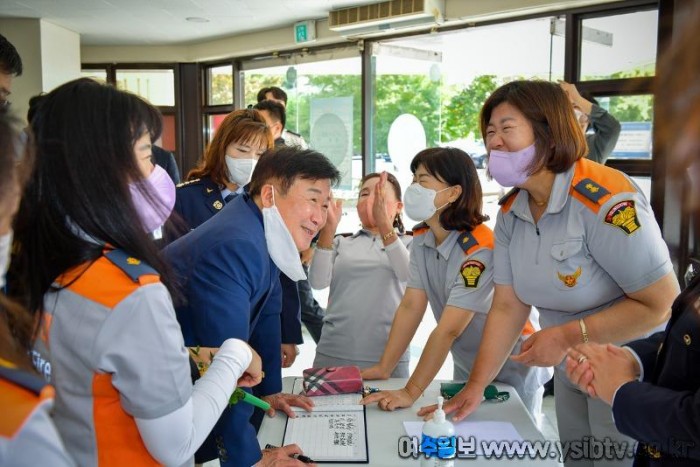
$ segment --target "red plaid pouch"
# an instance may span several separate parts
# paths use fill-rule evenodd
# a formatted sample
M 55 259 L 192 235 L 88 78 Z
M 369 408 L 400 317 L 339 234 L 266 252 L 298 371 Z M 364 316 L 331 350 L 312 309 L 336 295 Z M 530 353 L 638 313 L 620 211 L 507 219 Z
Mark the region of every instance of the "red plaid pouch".
M 359 367 L 355 366 L 340 366 L 338 367 L 331 367 L 311 368 L 303 370 L 303 384 L 305 395 L 310 396 L 317 396 L 352 393 L 362 393 L 362 380 Z

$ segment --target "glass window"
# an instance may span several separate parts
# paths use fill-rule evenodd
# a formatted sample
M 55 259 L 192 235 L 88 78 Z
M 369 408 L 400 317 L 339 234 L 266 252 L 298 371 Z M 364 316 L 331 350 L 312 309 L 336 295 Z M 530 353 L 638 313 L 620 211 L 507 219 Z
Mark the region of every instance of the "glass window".
M 244 72 L 245 94 L 245 104 L 256 104 L 259 89 L 269 86 L 278 86 L 286 92 L 288 97 L 286 109 L 286 129 L 302 136 L 309 146 L 327 156 L 336 165 L 343 178 L 334 193 L 335 198 L 344 199 L 342 219 L 337 232 L 355 232 L 359 226 L 359 218 L 355 209 L 359 183 L 362 176 L 361 163 L 361 62 L 359 57 L 347 58 L 249 70 Z
M 92 78 L 103 82 L 107 82 L 107 71 L 103 69 L 84 69 L 80 71 L 82 77 Z
M 652 141 L 653 95 L 634 95 L 627 96 L 596 97 L 601 107 L 605 108 L 620 122 L 621 130 L 617 143 L 609 159 L 650 159 L 652 155 Z M 589 126 L 589 132 L 594 131 Z
M 613 79 L 646 76 L 654 76 L 657 51 L 658 10 L 649 10 L 620 15 L 586 19 L 582 21 L 581 68 L 581 80 L 590 80 Z
M 233 104 L 233 70 L 232 65 L 222 65 L 208 68 L 208 80 L 209 84 L 208 97 L 208 105 L 228 105 Z
M 373 130 L 374 164 L 368 171 L 392 171 L 404 189 L 411 183 L 410 162 L 415 154 L 426 147 L 449 146 L 460 148 L 469 154 L 477 167 L 484 192 L 484 209 L 494 223 L 498 206 L 496 202 L 503 189 L 494 181 L 487 180 L 485 174 L 485 149 L 479 129 L 479 114 L 484 101 L 499 85 L 517 79 L 563 80 L 564 62 L 564 20 L 553 18 L 541 18 L 380 42 L 378 47 L 373 49 L 375 74 L 373 78 L 374 94 L 374 120 L 370 126 Z M 406 226 L 415 224 L 414 220 L 407 218 Z
M 152 104 L 158 106 L 175 106 L 174 77 L 174 70 L 170 69 L 144 69 L 140 70 L 116 70 L 116 76 L 117 88 L 130 91 L 146 99 Z

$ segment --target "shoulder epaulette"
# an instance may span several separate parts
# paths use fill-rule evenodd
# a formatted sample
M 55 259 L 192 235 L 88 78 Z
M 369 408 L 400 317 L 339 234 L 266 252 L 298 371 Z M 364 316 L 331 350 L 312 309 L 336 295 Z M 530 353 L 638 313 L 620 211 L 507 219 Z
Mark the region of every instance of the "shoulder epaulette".
M 426 222 L 421 222 L 412 228 L 412 234 L 414 237 L 417 236 L 422 235 L 428 232 L 429 228 L 427 224 L 424 223 Z
M 187 186 L 198 183 L 203 179 L 200 178 L 195 178 L 197 179 L 188 180 L 180 183 L 175 186 L 178 188 L 179 188 Z
M 597 204 L 598 204 L 601 199 L 610 193 L 608 190 L 589 178 L 585 178 L 580 180 L 577 184 L 573 186 L 573 189 L 588 199 Z
M 638 190 L 623 173 L 611 168 L 583 158 L 576 162 L 575 172 L 571 182 L 570 192 L 572 196 L 578 200 L 588 208 L 597 213 L 602 205 L 606 203 L 611 197 L 619 193 L 626 192 L 634 193 Z
M 494 244 L 493 237 L 493 232 L 484 224 L 480 224 L 471 231 L 462 231 L 458 237 L 457 241 L 466 256 L 479 248 L 486 248 L 493 249 Z
M 511 206 L 515 199 L 515 195 L 521 190 L 515 187 L 510 190 L 503 196 L 499 199 L 498 203 L 501 208 L 502 212 L 508 212 Z
M 139 259 L 129 255 L 124 251 L 119 249 L 115 249 L 105 253 L 104 256 L 112 263 L 121 270 L 135 282 L 138 282 L 140 277 L 147 275 L 159 275 L 156 270 L 146 263 Z
M 22 370 L 0 366 L 0 379 L 8 381 L 29 391 L 38 396 L 42 393 L 43 388 L 47 386 L 47 382 L 40 377 Z
M 514 187 L 499 199 L 498 204 L 502 206 L 503 205 L 508 202 L 509 198 L 510 199 L 519 192 L 520 188 L 516 187 Z
M 472 247 L 479 245 L 477 239 L 473 236 L 471 232 L 467 231 L 463 231 L 458 237 L 457 241 L 459 245 L 462 249 L 466 256 Z

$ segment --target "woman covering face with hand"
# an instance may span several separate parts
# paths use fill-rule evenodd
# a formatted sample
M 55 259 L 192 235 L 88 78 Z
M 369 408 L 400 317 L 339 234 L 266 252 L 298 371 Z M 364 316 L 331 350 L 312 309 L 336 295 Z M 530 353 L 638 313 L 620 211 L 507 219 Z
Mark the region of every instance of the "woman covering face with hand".
M 261 359 L 243 342 L 231 338 L 223 343 L 207 372 L 193 389 L 188 358 L 171 300 L 169 274 L 147 233 L 170 216 L 175 188 L 166 172 L 150 161 L 150 131 L 160 118 L 157 110 L 138 97 L 86 78 L 66 83 L 48 94 L 32 122 L 37 144 L 36 168 L 23 197 L 15 228 L 18 250 L 12 276 L 27 278 L 10 286 L 40 322 L 33 353 L 34 363 L 57 390 L 54 420 L 67 449 L 80 465 L 181 465 L 189 461 L 218 419 L 237 384 L 249 387 L 261 381 Z
M 385 172 L 368 174 L 362 179 L 357 206 L 358 214 L 362 223 L 362 229 L 348 237 L 338 236 L 334 238 L 341 214 L 342 203 L 339 199 L 329 207 L 327 223 L 319 234 L 316 250 L 309 272 L 309 280 L 312 287 L 320 289 L 330 286 L 329 305 L 326 311 L 321 339 L 316 349 L 315 367 L 355 365 L 365 369 L 378 363 L 386 344 L 394 315 L 404 293 L 408 276 L 409 254 L 408 249 L 413 237 L 404 234 L 401 218 L 402 201 L 400 185 L 394 176 Z M 409 356 L 405 351 L 392 375 L 396 377 L 407 377 Z
M 378 364 L 363 371 L 363 379 L 387 379 L 408 346 L 430 302 L 438 326 L 432 331 L 416 369 L 403 389 L 376 393 L 364 398 L 364 404 L 378 402 L 381 409 L 388 410 L 411 406 L 432 381 L 442 365 L 449 351 L 454 355 L 454 380 L 467 380 L 482 336 L 483 328 L 493 295 L 493 233 L 483 222 L 485 218 L 481 213 L 482 193 L 476 170 L 470 157 L 462 151 L 454 148 L 432 148 L 419 152 L 411 163 L 413 182 L 404 195 L 406 211 L 411 218 L 424 220 L 423 226 L 415 231 L 411 249 L 408 286 L 397 310 L 386 347 Z M 534 412 L 539 398 L 537 392 L 548 377 L 546 369 L 530 368 L 514 362 L 508 362 L 497 376 L 498 380 L 513 385 L 530 411 Z M 523 319 L 519 330 L 525 335 L 532 332 L 532 326 L 526 326 Z

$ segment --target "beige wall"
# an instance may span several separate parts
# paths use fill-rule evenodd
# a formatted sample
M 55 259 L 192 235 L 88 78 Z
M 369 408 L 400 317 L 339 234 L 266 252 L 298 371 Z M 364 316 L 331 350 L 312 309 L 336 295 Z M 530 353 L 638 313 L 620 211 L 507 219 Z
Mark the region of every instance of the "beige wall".
M 42 20 L 41 27 L 42 91 L 47 92 L 63 83 L 80 77 L 81 60 L 80 51 L 80 34 Z
M 126 47 L 86 46 L 81 47 L 83 63 L 144 62 L 196 62 L 251 55 L 298 48 L 293 41 L 293 25 L 289 26 L 268 31 L 243 34 L 221 39 L 194 44 L 164 47 L 160 46 L 130 46 Z M 615 0 L 446 0 L 445 15 L 448 24 L 468 23 L 535 13 L 573 8 L 595 4 L 608 3 Z M 322 45 L 334 43 L 346 43 L 349 41 L 339 34 L 328 29 L 327 19 L 316 21 L 317 31 L 317 41 L 312 45 Z

